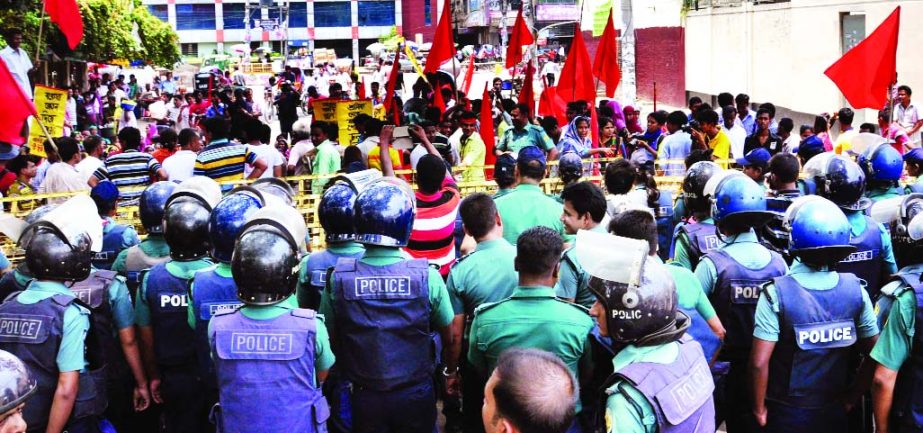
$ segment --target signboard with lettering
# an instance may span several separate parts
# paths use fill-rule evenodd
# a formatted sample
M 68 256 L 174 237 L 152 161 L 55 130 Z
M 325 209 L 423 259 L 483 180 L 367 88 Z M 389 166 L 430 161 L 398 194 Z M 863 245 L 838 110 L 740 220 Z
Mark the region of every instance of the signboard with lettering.
M 64 120 L 67 95 L 68 91 L 36 84 L 34 92 L 34 103 L 37 111 L 52 137 L 59 137 L 63 135 Z M 46 138 L 41 128 L 37 124 L 30 129 L 29 145 L 31 154 L 36 156 L 45 157 L 44 146 Z
M 354 145 L 358 144 L 358 132 L 355 128 L 352 121 L 355 117 L 361 113 L 372 115 L 372 103 L 371 99 L 365 99 L 363 100 L 356 100 L 338 101 L 322 100 L 313 102 L 314 120 L 332 122 L 336 122 L 339 130 L 338 138 L 338 142 L 343 145 Z

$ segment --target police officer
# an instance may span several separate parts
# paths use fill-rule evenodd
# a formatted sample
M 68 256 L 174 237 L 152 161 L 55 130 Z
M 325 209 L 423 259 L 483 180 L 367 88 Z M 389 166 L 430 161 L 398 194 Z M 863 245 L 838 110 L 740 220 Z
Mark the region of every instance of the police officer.
M 614 373 L 605 383 L 601 397 L 605 410 L 596 424 L 606 432 L 682 432 L 711 433 L 715 431 L 714 404 L 712 398 L 714 384 L 701 345 L 685 334 L 690 324 L 689 318 L 677 309 L 677 295 L 671 275 L 649 250 L 649 242 L 582 231 L 578 236 L 578 256 L 591 276 L 590 287 L 596 298 L 590 314 L 595 318 L 601 334 L 624 346 L 612 360 Z M 672 390 L 682 389 L 682 398 L 668 397 L 677 395 Z
M 915 182 L 907 184 L 904 190 L 905 194 L 914 193 L 923 193 L 923 148 L 915 148 L 904 154 L 902 158 L 906 166 L 908 176 L 916 177 Z
M 559 159 L 557 170 L 558 176 L 565 188 L 570 185 L 579 182 L 581 177 L 583 176 L 583 163 L 580 157 L 577 153 L 571 151 L 563 153 Z M 555 198 L 558 202 L 563 204 L 563 200 L 558 194 L 551 197 Z
M 767 201 L 767 210 L 773 213 L 773 218 L 761 229 L 756 230 L 764 246 L 783 255 L 790 264 L 790 258 L 787 254 L 788 244 L 788 234 L 784 229 L 782 224 L 785 212 L 793 200 L 802 195 L 797 183 L 799 179 L 800 169 L 800 163 L 795 155 L 786 152 L 782 152 L 775 155 L 770 159 L 767 178 L 770 191 Z
M 455 314 L 452 324 L 452 341 L 446 343 L 449 351 L 446 357 L 447 385 L 450 395 L 458 395 L 458 378 L 462 378 L 463 411 L 464 432 L 476 432 L 482 429 L 480 414 L 483 388 L 483 382 L 461 355 L 467 352 L 467 330 L 474 315 L 474 311 L 481 305 L 502 300 L 508 297 L 518 282 L 518 277 L 514 263 L 516 248 L 502 237 L 503 230 L 501 220 L 491 196 L 481 193 L 474 193 L 462 200 L 459 209 L 465 233 L 477 242 L 477 246 L 473 252 L 462 257 L 452 265 L 447 282 L 448 293 Z
M 170 196 L 164 208 L 164 238 L 170 248 L 171 261 L 153 266 L 142 278 L 142 283 L 136 299 L 136 322 L 139 327 L 154 402 L 163 403 L 164 417 L 168 432 L 195 432 L 205 430 L 205 410 L 195 350 L 195 333 L 188 323 L 188 286 L 197 271 L 212 266 L 207 257 L 210 246 L 208 228 L 210 212 L 221 198 L 220 185 L 208 178 L 197 176 L 182 182 Z
M 812 196 L 797 199 L 786 213 L 786 224 L 790 228 L 792 253 L 798 258 L 787 275 L 776 278 L 761 291 L 756 311 L 753 338 L 753 352 L 750 360 L 753 415 L 766 432 L 844 432 L 848 427 L 846 412 L 862 394 L 861 377 L 850 387 L 857 354 L 867 354 L 874 344 L 878 334 L 878 328 L 868 293 L 862 289 L 862 281 L 851 274 L 832 271 L 834 265 L 856 248 L 849 245 L 850 223 L 835 204 L 824 198 Z M 859 370 L 868 370 L 869 364 Z
M 751 348 L 755 308 L 761 286 L 776 277 L 784 275 L 787 270 L 786 262 L 779 254 L 769 250 L 760 244 L 753 229 L 762 226 L 772 216 L 767 210 L 763 189 L 751 179 L 739 173 L 732 173 L 722 178 L 712 178 L 711 182 L 716 184 L 712 201 L 712 214 L 724 244 L 704 257 L 695 271 L 705 293 L 709 297 L 727 333 L 718 359 L 730 363 L 725 382 L 725 394 L 719 397 L 723 405 L 717 409 L 726 421 L 729 433 L 757 431 L 750 415 L 750 405 L 747 401 L 747 364 Z
M 556 297 L 552 286 L 557 277 L 563 245 L 563 238 L 550 228 L 539 226 L 524 231 L 520 236 L 516 246 L 515 268 L 518 272 L 519 280 L 510 297 L 499 302 L 483 305 L 476 309 L 469 333 L 468 361 L 475 372 L 483 378 L 489 377 L 501 352 L 513 347 L 542 349 L 560 357 L 576 377 L 580 377 L 581 365 L 586 366 L 591 354 L 588 349 L 593 322 L 585 308 Z M 569 431 L 581 431 L 576 425 Z M 582 407 L 578 404 L 577 408 L 578 414 Z
M 37 384 L 24 363 L 14 355 L 8 352 L 0 350 L 0 433 L 23 433 L 28 429 L 23 416 L 24 405 L 37 390 Z
M 517 157 L 516 175 L 519 183 L 514 190 L 496 200 L 497 207 L 503 221 L 505 239 L 512 244 L 516 243 L 520 234 L 529 228 L 541 225 L 556 230 L 561 236 L 565 234 L 564 227 L 560 220 L 562 205 L 544 194 L 541 189 L 540 182 L 545 177 L 546 167 L 545 152 L 535 146 L 528 146 L 521 149 Z
M 517 161 L 511 154 L 502 154 L 496 158 L 494 166 L 494 180 L 497 184 L 498 188 L 497 192 L 493 195 L 493 199 L 497 199 L 508 194 L 514 190 L 518 183 L 515 173 Z
M 344 181 L 335 181 L 324 193 L 317 209 L 317 215 L 325 234 L 326 249 L 312 253 L 304 259 L 299 267 L 300 271 L 296 291 L 299 308 L 315 309 L 319 307 L 321 295 L 326 284 L 328 269 L 333 268 L 340 257 L 360 259 L 364 252 L 363 246 L 355 242 L 356 236 L 354 225 L 354 207 L 358 191 L 351 183 Z
M 607 228 L 602 222 L 606 215 L 606 199 L 601 189 L 593 183 L 586 181 L 573 184 L 565 187 L 561 194 L 563 202 L 563 211 L 561 215 L 561 221 L 564 225 L 566 233 L 570 235 L 576 235 L 579 230 L 588 230 L 605 233 Z M 561 257 L 559 268 L 560 275 L 555 286 L 556 295 L 560 297 L 588 308 L 594 303 L 594 297 L 587 287 L 589 276 L 583 269 L 576 257 L 575 246 L 571 246 Z
M 312 310 L 295 308 L 292 297 L 297 277 L 297 268 L 306 230 L 303 217 L 296 209 L 283 204 L 272 204 L 254 212 L 239 236 L 233 252 L 231 266 L 239 300 L 245 304 L 240 310 L 220 310 L 209 324 L 208 337 L 215 362 L 221 406 L 217 418 L 220 431 L 228 433 L 257 431 L 276 432 L 326 432 L 326 422 L 330 412 L 320 387 L 335 359 L 331 350 L 323 318 Z
M 169 247 L 163 237 L 163 213 L 166 202 L 176 187 L 176 183 L 161 181 L 149 185 L 141 194 L 139 204 L 139 215 L 141 223 L 147 235 L 141 243 L 120 252 L 112 265 L 111 269 L 126 278 L 129 289 L 133 299 L 141 282 L 140 279 L 141 271 L 170 260 Z
M 903 238 L 909 262 L 882 288 L 882 296 L 879 301 L 879 324 L 884 323 L 878 340 L 870 355 L 877 363 L 873 385 L 873 393 L 876 428 L 878 432 L 919 432 L 923 413 L 919 408 L 920 392 L 916 379 L 922 370 L 920 352 L 923 347 L 923 331 L 919 331 L 923 321 L 919 316 L 923 309 L 916 308 L 923 298 L 923 217 L 922 195 L 912 193 L 901 207 L 901 215 L 892 228 L 892 233 Z M 889 301 L 889 309 L 881 308 L 884 300 Z
M 369 186 L 357 196 L 354 210 L 357 241 L 365 245 L 366 251 L 361 259 L 340 258 L 321 298 L 320 312 L 331 322 L 331 335 L 342 373 L 352 384 L 353 393 L 351 398 L 353 433 L 386 432 L 432 433 L 436 419 L 435 394 L 433 379 L 435 361 L 432 352 L 431 332 L 438 329 L 444 341 L 450 341 L 449 328 L 453 315 L 444 283 L 438 271 L 429 268 L 425 260 L 404 260 L 400 248 L 406 246 L 412 229 L 415 213 L 414 196 L 407 184 L 395 178 L 387 177 Z
M 877 299 L 882 285 L 887 277 L 897 271 L 890 235 L 885 227 L 864 213 L 872 203 L 871 199 L 863 197 L 866 177 L 858 165 L 846 157 L 827 153 L 814 157 L 805 168 L 805 173 L 816 182 L 818 195 L 826 198 L 841 208 L 849 221 L 851 237 L 849 243 L 857 249 L 835 267 L 838 272 L 851 273 L 864 281 L 872 299 Z
M 138 235 L 134 228 L 128 225 L 116 223 L 113 218 L 116 214 L 119 195 L 119 190 L 113 182 L 105 180 L 99 182 L 91 189 L 90 194 L 98 209 L 99 216 L 102 220 L 103 232 L 103 241 L 102 250 L 94 255 L 93 266 L 98 269 L 110 270 L 117 256 L 124 250 L 140 243 Z
M 881 200 L 900 196 L 903 192 L 898 183 L 903 172 L 903 161 L 899 152 L 888 143 L 880 143 L 869 147 L 856 159 L 866 176 L 867 185 L 866 196 L 874 202 Z
M 25 291 L 10 296 L 0 307 L 0 348 L 21 358 L 38 383 L 34 397 L 22 412 L 31 432 L 93 431 L 105 408 L 105 397 L 96 391 L 105 389 L 105 369 L 94 356 L 100 348 L 87 346 L 86 336 L 90 326 L 89 311 L 65 285 L 87 278 L 90 273 L 93 250 L 101 248 L 102 230 L 94 203 L 88 196 L 75 196 L 26 228 L 19 240 L 26 252 L 25 259 L 34 278 Z
M 689 221 L 679 226 L 678 233 L 675 238 L 673 262 L 690 270 L 694 270 L 698 264 L 701 257 L 708 252 L 717 248 L 720 244 L 711 215 L 711 205 L 705 194 L 705 186 L 709 179 L 723 170 L 720 166 L 710 161 L 701 161 L 690 166 L 683 181 L 683 199 L 687 213 L 693 221 Z
M 27 285 L 32 278 L 25 260 L 23 260 L 10 272 L 4 273 L 0 281 L 0 299 L 4 299 L 12 293 L 25 290 Z M 25 219 L 23 225 L 27 226 L 36 222 L 42 217 L 58 206 L 54 204 L 50 204 L 41 206 L 33 210 Z M 11 237 L 18 237 L 13 234 L 7 234 Z

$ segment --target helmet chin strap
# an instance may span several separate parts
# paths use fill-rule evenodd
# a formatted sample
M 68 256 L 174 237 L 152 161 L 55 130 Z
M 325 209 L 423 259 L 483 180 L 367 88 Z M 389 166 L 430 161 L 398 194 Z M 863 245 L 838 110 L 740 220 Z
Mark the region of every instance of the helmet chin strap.
M 665 344 L 679 340 L 691 325 L 691 320 L 683 312 L 678 310 L 676 313 L 676 319 L 663 328 L 647 336 L 638 339 L 632 344 L 636 346 L 655 346 Z

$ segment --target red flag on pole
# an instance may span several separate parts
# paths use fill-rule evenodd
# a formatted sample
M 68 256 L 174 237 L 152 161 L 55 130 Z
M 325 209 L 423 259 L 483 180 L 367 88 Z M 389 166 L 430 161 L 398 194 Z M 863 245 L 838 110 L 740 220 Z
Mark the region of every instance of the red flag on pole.
M 505 68 L 511 68 L 522 62 L 523 58 L 523 53 L 522 46 L 531 45 L 535 42 L 531 31 L 525 21 L 523 14 L 522 4 L 521 2 L 518 13 L 507 48 Z
M 526 104 L 529 108 L 531 116 L 535 114 L 535 96 L 533 87 L 534 73 L 534 67 L 530 64 L 526 64 L 526 73 L 521 92 L 520 91 L 518 102 Z
M 455 56 L 456 52 L 451 21 L 451 4 L 449 0 L 445 0 L 443 10 L 435 31 L 433 45 L 427 57 L 427 62 L 423 73 L 430 73 L 438 71 L 440 66 L 447 61 Z
M 564 65 L 562 69 L 557 87 L 557 94 L 566 101 L 583 100 L 595 105 L 596 89 L 592 73 L 592 67 L 579 25 L 575 29 L 575 34 Z
M 367 95 L 366 94 L 365 77 L 363 75 L 360 79 L 358 91 L 358 99 L 366 99 Z
M 493 123 L 492 106 L 490 95 L 488 90 L 488 86 L 485 86 L 482 98 L 479 123 L 480 123 L 479 133 L 485 145 L 486 150 L 485 165 L 493 165 L 496 161 L 496 156 L 494 152 L 495 146 L 494 127 Z M 485 170 L 487 179 L 493 179 L 493 169 Z
M 470 89 L 471 83 L 473 79 L 473 75 L 475 68 L 475 54 L 472 52 L 466 72 L 464 80 L 463 90 L 466 96 Z
M 401 46 L 398 45 L 393 63 L 392 69 L 388 77 L 385 99 L 383 104 L 387 112 L 391 113 L 393 117 L 395 125 L 400 125 L 400 113 L 395 100 L 394 97 L 397 79 L 400 72 L 400 66 Z
M 445 114 L 446 110 L 446 104 L 441 91 L 441 87 L 438 81 L 434 81 L 433 98 L 433 106 L 440 110 L 440 117 Z
M 593 64 L 593 74 L 602 82 L 606 84 L 606 97 L 614 97 L 615 91 L 620 81 L 621 77 L 618 61 L 618 55 L 612 8 L 610 8 L 609 18 L 598 45 Z
M 561 99 L 557 94 L 557 88 L 547 86 L 547 81 L 543 80 L 545 84 L 545 88 L 541 94 L 539 99 L 538 112 L 539 116 L 554 116 L 562 126 L 567 124 L 566 114 L 566 102 Z
M 867 38 L 851 49 L 825 71 L 826 75 L 833 81 L 853 108 L 864 108 L 881 109 L 887 102 L 891 85 L 896 81 L 896 54 L 900 21 L 900 6 L 898 6 Z
M 83 37 L 84 31 L 84 25 L 77 2 L 74 0 L 45 0 L 44 7 L 50 18 L 59 28 L 66 38 L 70 49 L 74 50 Z
M 25 142 L 25 138 L 20 135 L 23 130 L 23 125 L 29 116 L 37 116 L 35 106 L 24 93 L 11 74 L 4 61 L 0 59 L 0 100 L 4 101 L 4 106 L 0 120 L 0 141 L 20 145 Z

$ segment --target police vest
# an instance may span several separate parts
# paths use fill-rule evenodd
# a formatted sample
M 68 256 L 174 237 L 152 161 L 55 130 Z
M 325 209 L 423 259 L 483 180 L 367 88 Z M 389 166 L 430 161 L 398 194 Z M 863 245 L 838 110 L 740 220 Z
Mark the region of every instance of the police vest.
M 776 303 L 779 307 L 780 335 L 770 362 L 767 398 L 792 406 L 808 408 L 826 406 L 846 393 L 849 384 L 850 368 L 856 360 L 857 353 L 849 347 L 857 342 L 857 323 L 864 306 L 860 281 L 852 274 L 838 273 L 839 281 L 835 287 L 828 290 L 810 290 L 803 287 L 791 276 L 782 276 L 773 280 L 776 291 Z
M 777 253 L 770 251 L 771 260 L 764 268 L 757 270 L 748 269 L 739 263 L 724 250 L 716 250 L 707 255 L 714 265 L 717 272 L 717 280 L 709 298 L 727 332 L 721 354 L 722 360 L 735 361 L 744 361 L 748 359 L 752 342 L 756 307 L 762 286 L 774 278 L 785 274 L 786 267 L 784 259 Z M 753 248 L 760 248 L 755 243 Z
M 101 251 L 94 253 L 92 261 L 93 266 L 98 269 L 110 270 L 113 263 L 122 249 L 123 235 L 128 226 L 119 224 L 114 224 L 112 228 L 103 235 L 103 243 Z
M 660 191 L 657 208 L 653 210 L 656 217 L 656 222 L 658 233 L 658 254 L 662 260 L 667 261 L 670 257 L 670 249 L 673 241 L 674 227 L 673 216 L 674 218 L 673 199 L 672 194 L 668 191 Z
M 299 293 L 299 306 L 303 308 L 316 309 L 319 307 L 321 295 L 326 286 L 326 282 L 328 270 L 335 266 L 340 257 L 354 258 L 356 259 L 361 258 L 364 253 L 362 250 L 354 254 L 346 255 L 342 255 L 334 253 L 329 250 L 325 250 L 316 252 L 310 254 L 303 265 L 305 269 L 304 274 L 308 281 L 301 281 L 301 283 L 304 293 Z
M 187 318 L 188 298 L 188 280 L 174 276 L 167 271 L 166 264 L 158 264 L 148 272 L 146 286 L 146 298 L 150 312 L 151 325 L 153 330 L 155 358 L 158 364 L 165 366 L 178 366 L 195 362 L 195 333 L 189 326 Z
M 853 274 L 866 282 L 866 287 L 872 300 L 877 299 L 882 285 L 882 244 L 881 233 L 878 227 L 878 223 L 869 216 L 864 216 L 866 223 L 865 229 L 859 236 L 851 236 L 850 245 L 855 246 L 856 250 L 840 262 L 836 267 L 837 272 Z
M 58 350 L 63 340 L 63 320 L 66 309 L 73 304 L 81 301 L 69 295 L 58 294 L 33 304 L 24 304 L 18 301 L 15 293 L 0 306 L 0 349 L 10 352 L 22 360 L 37 383 L 37 390 L 23 410 L 23 416 L 31 431 L 44 431 L 47 424 L 59 377 L 57 362 Z M 106 377 L 105 368 L 91 363 L 85 372 L 79 374 L 77 396 L 71 414 L 71 419 L 75 420 L 91 416 L 101 415 L 107 406 L 106 395 Z M 94 352 L 95 347 L 86 347 L 86 353 Z M 87 339 L 89 345 L 92 328 Z
M 168 262 L 170 259 L 169 255 L 161 257 L 155 257 L 147 255 L 141 248 L 139 244 L 131 247 L 127 250 L 125 263 L 126 273 L 126 281 L 133 300 L 141 283 L 142 270 L 149 269 L 158 264 Z
M 117 336 L 118 330 L 115 325 L 109 298 L 109 287 L 116 279 L 116 273 L 112 271 L 96 270 L 86 279 L 75 283 L 69 290 L 91 311 L 91 334 L 87 336 L 88 342 L 92 339 L 99 350 L 87 351 L 86 355 L 91 364 L 106 365 L 108 378 L 115 381 L 129 371 L 123 355 L 120 342 Z
M 340 346 L 339 363 L 346 378 L 362 387 L 380 391 L 392 390 L 414 385 L 430 380 L 434 369 L 434 356 L 430 332 L 430 311 L 427 261 L 422 259 L 404 261 L 384 266 L 375 266 L 362 263 L 355 259 L 343 258 L 335 266 L 334 304 L 338 346 Z
M 714 224 L 697 222 L 693 224 L 688 224 L 680 226 L 681 233 L 685 233 L 688 240 L 687 251 L 693 270 L 697 266 L 702 256 L 718 248 L 721 244 L 716 232 L 716 228 Z
M 199 363 L 200 374 L 206 384 L 213 389 L 217 386 L 215 380 L 214 364 L 211 355 L 208 338 L 208 332 L 209 321 L 219 313 L 236 311 L 242 304 L 237 295 L 237 287 L 232 277 L 225 277 L 216 273 L 214 269 L 208 269 L 196 273 L 193 280 L 194 291 L 192 301 L 192 306 L 195 317 L 196 352 Z
M 899 280 L 907 287 L 914 292 L 916 305 L 915 323 L 914 327 L 915 331 L 909 360 L 903 364 L 899 372 L 896 383 L 891 415 L 893 419 L 892 430 L 899 432 L 923 432 L 923 283 L 920 278 L 923 274 L 923 270 L 918 267 L 911 272 L 907 272 L 903 268 L 893 279 Z
M 314 310 L 296 309 L 273 319 L 259 320 L 248 318 L 239 311 L 218 313 L 213 320 L 215 360 L 219 392 L 221 432 L 251 432 L 256 425 L 259 431 L 301 433 L 326 432 L 326 422 L 330 414 L 326 400 L 315 384 L 315 348 L 316 322 Z
M 22 275 L 17 268 L 12 271 L 5 273 L 0 279 L 0 299 L 5 299 L 14 293 L 24 291 L 27 287 L 20 283 L 16 276 L 17 274 Z
M 641 392 L 655 412 L 659 433 L 711 433 L 715 432 L 715 409 L 712 395 L 715 388 L 712 376 L 700 345 L 688 336 L 684 336 L 677 342 L 680 350 L 676 360 L 669 364 L 641 362 L 633 363 L 616 372 L 603 388 L 607 389 L 614 383 L 621 381 L 627 382 Z M 624 384 L 619 384 L 617 390 L 629 403 L 638 406 L 631 395 L 627 392 Z M 604 399 L 610 397 L 604 394 Z
M 694 308 L 677 307 L 689 317 L 691 323 L 685 334 L 690 336 L 701 345 L 706 361 L 711 361 L 718 349 L 721 345 L 721 341 L 708 324 L 702 315 Z
M 906 196 L 906 194 L 919 193 L 923 193 L 923 183 L 919 182 L 915 182 L 907 185 L 906 186 L 904 192 Z

